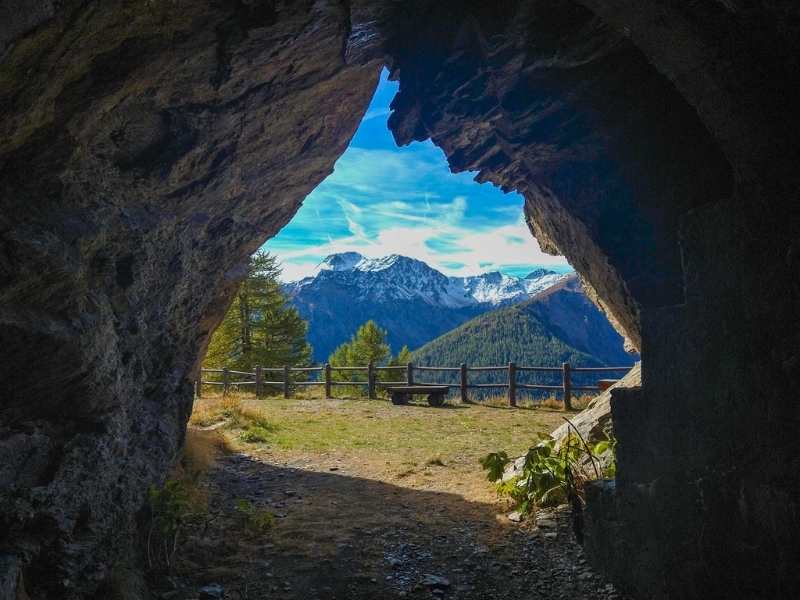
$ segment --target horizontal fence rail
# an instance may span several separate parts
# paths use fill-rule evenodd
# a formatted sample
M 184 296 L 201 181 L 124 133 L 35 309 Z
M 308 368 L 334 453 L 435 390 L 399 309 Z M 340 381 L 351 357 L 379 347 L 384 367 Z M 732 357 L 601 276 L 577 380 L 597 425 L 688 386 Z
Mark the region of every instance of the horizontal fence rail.
M 615 367 L 573 367 L 567 362 L 558 367 L 519 366 L 512 362 L 505 366 L 479 366 L 471 367 L 464 364 L 457 367 L 420 366 L 415 364 L 376 366 L 371 363 L 366 366 L 333 366 L 329 364 L 312 367 L 264 367 L 256 366 L 253 372 L 241 371 L 224 368 L 201 368 L 201 379 L 195 383 L 195 393 L 198 398 L 202 396 L 202 385 L 221 386 L 225 395 L 232 386 L 254 386 L 257 398 L 264 395 L 266 386 L 282 388 L 284 397 L 289 398 L 293 387 L 324 386 L 325 398 L 331 398 L 332 386 L 367 386 L 369 398 L 377 398 L 377 389 L 405 385 L 436 385 L 460 390 L 461 402 L 469 402 L 468 389 L 506 388 L 509 405 L 517 406 L 517 390 L 540 390 L 561 392 L 566 410 L 571 410 L 572 392 L 577 391 L 599 392 L 612 385 L 618 379 L 600 379 L 596 385 L 573 385 L 573 373 L 584 373 L 591 374 L 628 372 L 633 366 Z M 556 373 L 561 374 L 561 383 L 557 385 L 519 382 L 518 377 L 519 372 Z M 414 372 L 448 373 L 459 374 L 458 383 L 440 383 L 428 381 L 415 381 Z M 482 373 L 507 371 L 506 381 L 487 383 L 469 383 L 469 373 Z M 366 381 L 337 380 L 333 378 L 333 372 L 356 373 L 366 373 Z M 405 380 L 379 381 L 378 372 L 394 372 L 405 371 Z M 280 373 L 284 376 L 279 380 L 264 378 L 265 373 Z M 203 375 L 221 375 L 221 381 L 206 380 Z M 319 379 L 304 379 L 312 374 L 319 374 Z M 300 374 L 300 378 L 292 377 L 293 373 Z M 231 379 L 232 375 L 238 376 L 236 380 Z M 246 377 L 253 379 L 239 379 Z

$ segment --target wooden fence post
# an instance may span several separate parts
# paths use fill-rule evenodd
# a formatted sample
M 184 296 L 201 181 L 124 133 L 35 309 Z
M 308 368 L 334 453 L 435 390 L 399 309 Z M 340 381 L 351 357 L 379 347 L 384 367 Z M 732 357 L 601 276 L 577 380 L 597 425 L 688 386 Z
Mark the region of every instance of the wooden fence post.
M 284 398 L 290 398 L 290 368 L 287 364 L 284 367 L 284 379 L 283 384 Z
M 408 364 L 407 362 L 407 368 L 406 381 L 408 386 L 414 385 L 413 368 L 413 363 L 409 362 Z
M 461 403 L 468 403 L 467 386 L 467 366 L 464 362 L 460 366 L 460 385 Z
M 327 362 L 324 367 L 324 380 L 325 398 L 330 400 L 331 396 L 331 365 Z
M 511 407 L 517 407 L 516 394 L 516 366 L 514 362 L 510 362 L 508 366 L 508 402 Z
M 255 394 L 257 398 L 261 397 L 263 393 L 263 374 L 262 367 L 258 364 L 255 368 Z
M 569 363 L 565 362 L 562 366 L 563 383 L 564 405 L 565 410 L 572 410 L 571 397 L 572 394 L 571 389 L 571 368 Z
M 222 371 L 223 381 L 223 396 L 226 396 L 228 392 L 229 388 L 229 371 L 227 367 L 224 367 Z
M 201 368 L 199 378 L 195 383 L 195 388 L 196 398 L 201 399 L 202 395 L 203 372 Z
M 368 395 L 369 399 L 376 399 L 375 378 L 374 362 L 369 360 L 368 367 Z

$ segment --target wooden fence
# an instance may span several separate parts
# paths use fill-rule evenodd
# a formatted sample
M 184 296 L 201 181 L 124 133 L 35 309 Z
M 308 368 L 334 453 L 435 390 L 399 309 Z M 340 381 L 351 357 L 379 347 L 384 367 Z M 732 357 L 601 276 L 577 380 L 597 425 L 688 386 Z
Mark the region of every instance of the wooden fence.
M 226 369 L 202 369 L 201 380 L 195 385 L 197 397 L 202 397 L 202 385 L 222 386 L 224 395 L 233 386 L 254 386 L 255 396 L 263 396 L 265 386 L 281 386 L 285 398 L 290 398 L 293 386 L 324 386 L 326 399 L 332 397 L 331 391 L 333 386 L 367 386 L 369 399 L 377 398 L 377 388 L 395 385 L 446 385 L 452 389 L 459 389 L 461 402 L 469 402 L 468 389 L 506 388 L 509 405 L 516 406 L 517 390 L 547 390 L 563 394 L 565 408 L 571 409 L 572 393 L 576 391 L 590 391 L 597 392 L 603 389 L 600 385 L 588 386 L 573 386 L 572 377 L 574 373 L 619 373 L 628 371 L 633 367 L 573 367 L 568 363 L 563 363 L 561 367 L 534 367 L 518 366 L 513 362 L 505 366 L 469 367 L 465 364 L 455 367 L 418 366 L 411 363 L 399 366 L 376 366 L 371 363 L 364 367 L 336 367 L 329 364 L 317 367 L 290 367 L 268 368 L 257 366 L 253 373 Z M 547 373 L 561 373 L 561 385 L 549 385 L 518 382 L 518 374 L 526 372 Z M 453 384 L 418 381 L 415 377 L 415 372 L 448 373 L 459 373 L 459 383 Z M 469 384 L 469 373 L 507 371 L 506 382 Z M 367 381 L 335 381 L 332 376 L 333 371 L 367 373 Z M 394 372 L 405 371 L 405 379 L 397 381 L 378 381 L 378 374 L 382 371 Z M 318 380 L 292 380 L 292 373 L 319 374 Z M 202 380 L 202 374 L 221 374 L 221 381 Z M 243 381 L 242 376 L 251 378 Z

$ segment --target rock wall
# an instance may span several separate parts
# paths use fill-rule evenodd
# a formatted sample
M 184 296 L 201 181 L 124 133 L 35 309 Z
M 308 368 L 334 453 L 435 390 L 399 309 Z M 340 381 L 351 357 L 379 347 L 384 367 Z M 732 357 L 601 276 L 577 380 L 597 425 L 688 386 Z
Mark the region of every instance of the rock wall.
M 590 499 L 587 544 L 594 561 L 611 573 L 621 588 L 640 598 L 791 598 L 800 587 L 800 527 L 798 461 L 793 439 L 800 423 L 800 406 L 793 397 L 800 371 L 799 214 L 797 201 L 797 78 L 800 9 L 790 3 L 677 3 L 603 0 L 555 1 L 466 4 L 459 9 L 415 3 L 416 21 L 390 44 L 393 70 L 401 85 L 390 123 L 399 144 L 429 137 L 446 151 L 452 169 L 478 171 L 477 178 L 523 192 L 531 229 L 546 249 L 563 252 L 597 294 L 603 306 L 642 354 L 642 387 L 615 391 L 612 408 L 618 443 L 617 485 L 599 486 Z
M 401 84 L 389 123 L 398 143 L 430 138 L 445 151 L 453 170 L 475 170 L 479 179 L 522 192 L 530 228 L 547 250 L 564 252 L 642 356 L 642 387 L 613 394 L 612 407 L 619 442 L 618 480 L 591 497 L 587 543 L 595 560 L 640 598 L 789 597 L 798 584 L 798 459 L 794 447 L 800 414 L 794 395 L 800 371 L 800 279 L 797 80 L 800 10 L 788 0 L 681 3 L 652 0 L 555 0 L 442 3 L 427 1 L 153 1 L 65 2 L 8 2 L 0 10 L 0 335 L 0 589 L 6 598 L 23 584 L 32 597 L 88 598 L 135 542 L 129 535 L 148 486 L 162 480 L 181 442 L 199 357 L 238 283 L 246 256 L 286 223 L 345 148 L 368 102 L 383 60 Z
M 351 35 L 353 28 L 349 7 L 337 2 L 254 3 L 250 2 L 62 2 L 40 21 L 20 19 L 0 26 L 22 36 L 7 46 L 0 64 L 0 338 L 0 508 L 0 580 L 14 588 L 21 575 L 31 598 L 86 598 L 135 545 L 135 518 L 150 485 L 161 483 L 176 455 L 191 408 L 192 384 L 205 345 L 243 275 L 247 256 L 290 219 L 304 197 L 330 172 L 355 130 L 377 82 L 380 65 L 368 56 L 369 46 Z

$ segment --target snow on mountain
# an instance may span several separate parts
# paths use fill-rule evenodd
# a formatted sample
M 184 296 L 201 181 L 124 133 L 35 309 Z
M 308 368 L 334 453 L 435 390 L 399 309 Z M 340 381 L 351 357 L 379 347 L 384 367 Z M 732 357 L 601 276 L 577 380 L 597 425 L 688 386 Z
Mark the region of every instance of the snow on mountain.
M 523 278 L 514 277 L 495 272 L 465 277 L 448 277 L 421 261 L 396 254 L 374 259 L 366 258 L 355 251 L 327 256 L 319 265 L 314 276 L 290 283 L 285 286 L 290 297 L 338 284 L 349 289 L 360 298 L 375 301 L 405 300 L 418 299 L 430 305 L 452 308 L 458 308 L 486 304 L 494 307 L 523 300 L 549 287 L 566 276 L 540 268 Z
M 361 261 L 365 258 L 360 254 L 356 252 L 346 252 L 327 256 L 317 267 L 317 272 L 324 270 L 341 271 L 346 271 L 351 270 Z
M 350 338 L 359 326 L 371 318 L 387 330 L 389 343 L 394 353 L 406 344 L 413 349 L 450 330 L 475 316 L 499 307 L 522 301 L 560 281 L 564 275 L 538 269 L 526 278 L 516 278 L 496 272 L 467 277 L 449 277 L 419 260 L 397 255 L 371 259 L 354 252 L 327 256 L 318 266 L 314 275 L 283 286 L 289 298 L 309 325 L 308 338 L 313 347 L 315 360 L 324 361 L 337 346 Z

